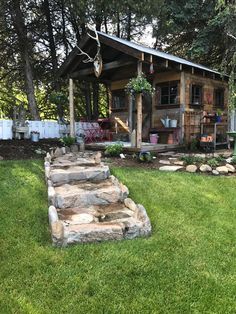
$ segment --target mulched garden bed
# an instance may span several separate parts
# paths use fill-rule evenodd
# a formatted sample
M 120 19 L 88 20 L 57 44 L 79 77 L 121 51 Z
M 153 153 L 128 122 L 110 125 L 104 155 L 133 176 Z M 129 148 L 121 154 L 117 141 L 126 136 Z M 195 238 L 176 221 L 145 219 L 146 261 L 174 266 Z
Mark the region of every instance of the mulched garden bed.
M 31 159 L 39 159 L 44 158 L 45 154 L 51 149 L 49 148 L 55 148 L 58 144 L 58 140 L 41 140 L 38 142 L 33 142 L 30 140 L 1 140 L 0 143 L 0 159 L 8 160 Z

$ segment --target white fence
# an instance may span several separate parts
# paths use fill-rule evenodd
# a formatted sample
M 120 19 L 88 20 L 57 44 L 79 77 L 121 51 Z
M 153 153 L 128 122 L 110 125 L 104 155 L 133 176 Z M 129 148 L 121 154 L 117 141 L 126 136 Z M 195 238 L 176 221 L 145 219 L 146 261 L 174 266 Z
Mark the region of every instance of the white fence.
M 232 131 L 236 131 L 236 110 L 235 110 L 233 111 L 232 112 L 230 118 L 230 130 Z
M 54 138 L 58 138 L 60 137 L 60 133 L 59 131 L 62 127 L 66 128 L 66 126 L 59 125 L 57 121 L 28 121 L 29 131 L 29 135 L 31 131 L 38 131 L 40 134 L 40 139 Z M 0 140 L 4 140 L 11 139 L 13 138 L 13 134 L 12 130 L 13 122 L 12 120 L 0 120 Z
M 69 132 L 69 126 L 59 124 L 57 121 L 28 121 L 29 131 L 29 135 L 31 131 L 38 131 L 40 134 L 40 139 L 59 138 L 61 137 L 63 133 Z M 0 140 L 4 140 L 11 139 L 13 138 L 13 134 L 12 130 L 13 122 L 12 120 L 0 120 Z M 80 122 L 76 122 L 75 125 L 76 133 L 86 133 L 86 129 L 90 129 L 93 123 Z

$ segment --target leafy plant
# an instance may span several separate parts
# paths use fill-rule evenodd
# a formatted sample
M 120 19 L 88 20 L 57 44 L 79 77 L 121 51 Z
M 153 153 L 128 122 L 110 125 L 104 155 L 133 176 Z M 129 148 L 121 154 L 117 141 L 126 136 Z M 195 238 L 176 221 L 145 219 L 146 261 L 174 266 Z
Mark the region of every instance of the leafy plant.
M 123 145 L 121 144 L 112 144 L 114 145 L 110 145 L 106 146 L 105 153 L 104 151 L 105 155 L 106 155 L 114 157 L 118 156 L 122 153 L 123 149 Z
M 210 167 L 218 167 L 219 165 L 219 160 L 218 162 L 217 158 L 212 158 L 208 160 L 207 163 Z
M 76 143 L 76 139 L 75 137 L 67 136 L 66 136 L 62 138 L 61 137 L 60 142 L 65 146 L 70 146 Z
M 140 152 L 138 156 L 138 160 L 141 162 L 151 162 L 153 158 L 152 154 L 149 152 Z
M 236 162 L 236 156 L 233 156 L 231 162 L 231 164 L 234 164 L 235 166 Z
M 192 151 L 196 151 L 198 148 L 198 139 L 197 138 L 193 138 L 190 144 L 190 150 Z
M 152 86 L 145 77 L 143 73 L 142 73 L 135 78 L 130 79 L 127 85 L 126 86 L 126 92 L 129 94 L 134 94 L 146 92 L 145 93 L 151 94 L 154 92 L 154 88 Z
M 182 159 L 180 160 L 184 161 L 185 164 L 188 165 L 192 164 L 203 163 L 205 159 L 203 157 L 197 156 L 184 156 L 180 158 Z

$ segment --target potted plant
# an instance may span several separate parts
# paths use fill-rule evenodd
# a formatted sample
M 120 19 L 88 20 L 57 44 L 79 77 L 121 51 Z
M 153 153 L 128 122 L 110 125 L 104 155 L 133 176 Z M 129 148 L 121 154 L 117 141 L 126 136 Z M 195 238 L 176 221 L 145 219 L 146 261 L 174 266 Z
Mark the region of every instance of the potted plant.
M 221 109 L 217 109 L 215 116 L 216 123 L 217 122 L 222 122 L 222 118 L 223 112 Z
M 152 86 L 145 77 L 146 76 L 142 73 L 135 78 L 130 79 L 125 89 L 127 93 L 133 95 L 137 94 L 142 93 L 152 94 L 154 92 L 154 88 Z
M 31 131 L 30 136 L 31 134 L 31 141 L 34 142 L 38 142 L 39 140 L 40 132 L 36 131 Z

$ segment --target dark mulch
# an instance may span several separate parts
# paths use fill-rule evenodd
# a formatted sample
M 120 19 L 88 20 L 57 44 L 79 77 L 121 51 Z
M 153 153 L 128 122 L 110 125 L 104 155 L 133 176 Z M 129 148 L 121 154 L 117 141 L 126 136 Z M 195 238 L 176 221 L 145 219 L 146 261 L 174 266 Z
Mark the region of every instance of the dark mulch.
M 57 140 L 40 140 L 40 141 L 36 143 L 31 141 L 32 140 L 1 140 L 0 143 L 0 156 L 4 159 L 10 160 L 16 159 L 14 160 L 25 159 L 40 159 L 44 157 L 45 156 L 44 152 L 48 152 L 51 148 L 55 147 L 59 144 Z

